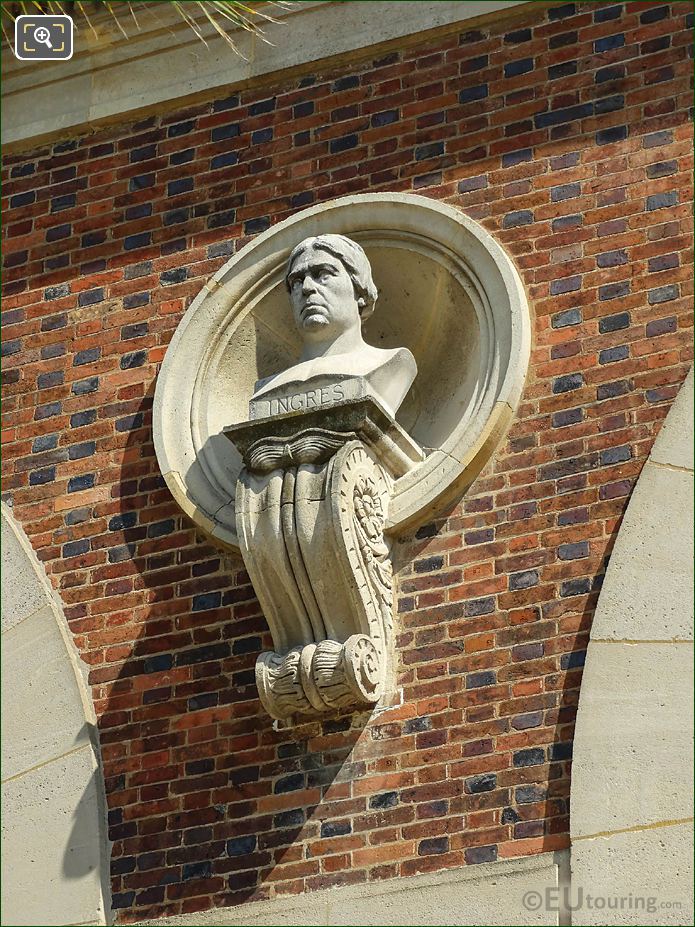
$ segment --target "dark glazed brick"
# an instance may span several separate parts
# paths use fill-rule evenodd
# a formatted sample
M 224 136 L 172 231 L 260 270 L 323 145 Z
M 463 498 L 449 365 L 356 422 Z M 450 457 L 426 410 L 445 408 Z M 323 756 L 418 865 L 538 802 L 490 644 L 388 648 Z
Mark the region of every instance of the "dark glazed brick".
M 79 366 L 97 361 L 101 355 L 101 349 L 97 347 L 94 348 L 86 349 L 76 353 L 73 358 L 73 366 Z
M 127 294 L 123 300 L 123 305 L 124 309 L 131 309 L 138 308 L 149 303 L 150 301 L 150 297 L 149 293 L 143 293 Z
M 122 530 L 133 527 L 137 521 L 137 512 L 133 511 L 119 514 L 114 516 L 109 520 L 108 525 L 109 530 L 114 531 Z
M 444 153 L 444 142 L 436 142 L 425 145 L 419 146 L 415 148 L 415 160 L 417 161 L 439 156 Z
M 640 24 L 649 24 L 665 18 L 669 15 L 669 7 L 665 5 L 657 7 L 650 7 L 640 14 Z
M 613 299 L 628 295 L 630 289 L 630 285 L 629 281 L 620 281 L 622 282 L 607 284 L 599 287 L 599 300 L 604 301 Z
M 677 319 L 673 317 L 650 321 L 652 322 L 647 323 L 646 330 L 646 335 L 649 337 L 655 337 L 674 332 L 677 330 Z
M 136 413 L 117 420 L 115 424 L 115 430 L 118 432 L 123 432 L 140 428 L 143 423 L 143 413 Z
M 599 115 L 613 112 L 619 109 L 624 108 L 625 102 L 623 95 L 613 95 L 595 101 L 595 115 Z
M 573 198 L 579 197 L 581 194 L 581 185 L 578 183 L 570 183 L 551 188 L 551 202 L 558 202 Z
M 221 594 L 220 590 L 215 592 L 205 593 L 193 597 L 192 604 L 192 611 L 203 611 L 218 608 L 221 604 Z
M 572 31 L 556 35 L 550 37 L 549 42 L 549 48 L 554 49 L 564 47 L 568 45 L 576 44 L 577 40 L 577 31 Z
M 177 666 L 189 665 L 207 662 L 219 659 L 223 659 L 230 656 L 230 648 L 228 644 L 212 644 L 206 646 L 178 653 L 175 660 Z
M 168 519 L 159 522 L 151 523 L 147 529 L 147 538 L 155 538 L 164 536 L 173 532 L 175 528 L 175 519 Z
M 10 198 L 10 208 L 17 208 L 35 203 L 36 195 L 34 191 L 28 191 L 20 194 L 16 194 Z
M 166 286 L 171 285 L 185 281 L 187 278 L 187 267 L 180 267 L 161 272 L 159 279 L 161 284 Z
M 464 193 L 486 188 L 488 185 L 487 177 L 482 175 L 470 178 L 459 181 L 458 186 L 458 193 Z
M 550 7 L 548 10 L 548 18 L 550 21 L 554 21 L 571 16 L 575 15 L 576 11 L 576 6 L 574 3 L 570 3 L 555 7 Z
M 273 138 L 273 130 L 270 126 L 256 131 L 252 133 L 251 140 L 252 144 L 256 145 L 265 143 L 271 141 Z
M 534 121 L 536 128 L 543 128 L 567 123 L 593 115 L 593 103 L 586 103 L 538 114 L 534 116 Z
M 155 175 L 152 173 L 132 177 L 129 182 L 129 190 L 132 192 L 154 186 L 155 180 Z
M 659 255 L 653 258 L 648 259 L 648 273 L 660 272 L 665 270 L 672 269 L 679 266 L 679 258 L 678 254 L 672 253 L 673 254 Z
M 532 149 L 529 148 L 503 154 L 502 159 L 502 167 L 508 167 L 513 166 L 520 163 L 532 160 L 533 154 Z
M 96 409 L 91 409 L 89 410 L 84 410 L 73 414 L 70 419 L 70 427 L 73 428 L 80 427 L 91 424 L 96 421 L 97 415 Z
M 72 386 L 72 393 L 75 395 L 83 395 L 88 394 L 97 390 L 99 386 L 99 377 L 91 377 L 86 379 L 74 382 Z
M 545 762 L 545 751 L 541 748 L 529 748 L 517 751 L 513 755 L 513 763 L 514 767 L 524 767 L 542 764 Z
M 256 234 L 267 230 L 270 226 L 270 218 L 266 216 L 260 217 L 249 220 L 244 223 L 244 230 L 245 234 Z
M 96 445 L 94 441 L 90 441 L 70 446 L 68 449 L 68 456 L 70 460 L 81 459 L 93 455 L 96 451 Z
M 630 392 L 632 388 L 630 382 L 626 380 L 620 380 L 598 386 L 597 391 L 597 398 L 599 401 L 616 397 Z
M 360 78 L 356 75 L 345 76 L 334 81 L 331 88 L 333 92 L 353 89 L 359 86 Z
M 305 814 L 303 809 L 295 809 L 286 812 L 282 812 L 274 816 L 273 821 L 273 826 L 277 829 L 283 829 L 302 826 L 305 819 Z
M 212 108 L 213 112 L 218 112 L 236 108 L 239 104 L 239 97 L 235 94 L 220 100 L 214 101 Z
M 357 147 L 358 141 L 358 135 L 353 133 L 330 141 L 329 148 L 331 153 L 338 153 Z
M 479 688 L 496 684 L 496 674 L 492 671 L 483 671 L 481 672 L 471 673 L 466 676 L 466 689 L 470 689 Z
M 584 384 L 584 377 L 582 373 L 571 373 L 555 378 L 552 385 L 552 390 L 553 394 L 557 394 L 572 391 L 581 388 Z
M 600 465 L 605 466 L 625 462 L 632 459 L 632 451 L 629 445 L 607 448 L 600 452 Z
M 50 202 L 50 212 L 52 213 L 64 210 L 75 206 L 76 200 L 76 194 L 66 194 L 66 195 L 55 197 Z
M 599 320 L 599 333 L 605 333 L 624 329 L 628 327 L 630 323 L 630 314 L 627 312 L 622 312 L 604 318 Z
M 104 292 L 103 288 L 96 288 L 96 289 L 85 291 L 79 294 L 78 299 L 78 305 L 81 307 L 89 306 L 103 301 L 104 297 Z
M 67 238 L 72 234 L 72 228 L 70 224 L 63 224 L 58 226 L 48 229 L 46 233 L 46 241 L 51 242 Z
M 601 9 L 595 10 L 593 16 L 594 22 L 598 23 L 618 19 L 622 15 L 623 7 L 621 3 L 616 5 Z
M 320 834 L 321 838 L 328 838 L 348 834 L 352 832 L 352 829 L 350 821 L 341 821 L 337 822 L 325 821 L 321 823 Z
M 464 851 L 464 856 L 466 864 L 471 865 L 497 861 L 498 850 L 496 845 L 488 845 L 469 848 Z
M 560 295 L 579 290 L 581 286 L 581 277 L 577 275 L 556 280 L 551 280 L 549 290 L 551 295 Z
M 449 837 L 437 837 L 435 838 L 422 839 L 418 845 L 418 855 L 421 856 L 441 854 L 448 852 L 449 848 Z
M 521 210 L 508 213 L 503 217 L 503 228 L 507 229 L 527 225 L 533 223 L 533 213 L 528 210 Z
M 580 227 L 583 223 L 582 215 L 574 214 L 572 215 L 559 217 L 552 222 L 552 230 L 555 232 Z
M 38 485 L 42 485 L 55 480 L 56 468 L 54 466 L 32 471 L 29 475 L 29 485 L 33 486 Z
M 423 559 L 415 562 L 414 567 L 416 573 L 422 573 L 440 570 L 443 566 L 444 561 L 442 556 L 434 556 L 429 558 Z
M 555 314 L 551 318 L 551 326 L 554 328 L 562 328 L 582 323 L 582 314 L 580 309 L 572 308 Z
M 43 420 L 60 414 L 62 410 L 62 406 L 60 402 L 51 402 L 37 407 L 34 414 L 34 420 Z
M 192 177 L 187 177 L 172 181 L 167 184 L 167 196 L 173 196 L 192 191 L 194 186 L 194 181 Z
M 579 578 L 562 582 L 560 592 L 561 597 L 568 597 L 590 593 L 591 587 L 591 581 L 587 578 Z
M 563 670 L 578 668 L 583 667 L 586 659 L 586 651 L 577 651 L 572 653 L 562 655 L 560 663 L 562 671 Z
M 504 65 L 504 76 L 508 78 L 521 75 L 530 72 L 534 66 L 533 58 L 527 58 L 512 62 Z
M 69 542 L 63 545 L 62 550 L 62 556 L 66 558 L 78 556 L 88 552 L 90 548 L 90 544 L 89 539 L 83 539 L 77 541 Z
M 679 288 L 678 284 L 672 284 L 650 290 L 647 295 L 649 304 L 652 305 L 670 301 L 679 297 Z
M 19 353 L 21 349 L 21 339 L 14 339 L 12 340 L 3 342 L 0 348 L 0 356 L 5 357 Z
M 54 371 L 42 374 L 37 377 L 37 387 L 39 390 L 58 386 L 63 384 L 64 380 L 64 375 L 62 371 Z
M 32 444 L 32 453 L 37 453 L 43 451 L 47 451 L 55 449 L 58 444 L 58 434 L 49 434 L 35 438 Z
M 617 362 L 626 359 L 629 355 L 629 347 L 626 345 L 622 345 L 602 350 L 599 354 L 599 364 L 605 364 Z
M 678 204 L 678 195 L 677 191 L 669 191 L 671 192 L 655 194 L 648 196 L 646 200 L 646 207 L 647 211 L 651 211 L 676 205 Z
M 145 350 L 134 352 L 125 353 L 121 358 L 120 363 L 120 369 L 133 369 L 141 366 L 147 361 L 147 351 Z
M 151 203 L 143 203 L 126 209 L 125 218 L 129 221 L 149 217 L 152 213 L 153 208 Z
M 249 106 L 249 115 L 254 116 L 263 114 L 275 110 L 276 104 L 276 98 L 272 97 L 262 101 L 260 101 Z
M 488 88 L 487 84 L 482 84 L 460 90 L 459 95 L 459 102 L 462 103 L 470 102 L 483 99 L 488 96 Z
M 236 137 L 240 134 L 239 124 L 233 123 L 228 125 L 215 128 L 212 129 L 211 140 L 214 142 Z
M 464 615 L 467 617 L 475 617 L 490 614 L 495 611 L 495 602 L 494 597 L 490 596 L 485 598 L 470 600 L 464 603 Z
M 44 299 L 49 301 L 61 298 L 70 294 L 70 287 L 69 283 L 64 283 L 59 285 L 48 287 L 44 291 Z
M 562 410 L 552 414 L 552 427 L 565 427 L 583 421 L 583 411 L 580 407 L 575 409 Z
M 71 478 L 68 483 L 67 492 L 69 493 L 81 491 L 87 489 L 93 488 L 95 481 L 95 474 L 86 474 Z
M 598 54 L 603 52 L 617 49 L 623 47 L 625 43 L 625 36 L 621 33 L 597 39 L 594 43 L 594 52 Z
M 618 266 L 628 262 L 628 256 L 625 250 L 622 249 L 598 254 L 596 258 L 598 267 L 602 268 Z
M 231 166 L 239 162 L 239 156 L 237 152 L 229 152 L 213 157 L 211 160 L 211 168 L 213 171 L 222 167 Z
M 517 804 L 524 804 L 533 803 L 546 800 L 547 794 L 547 789 L 542 786 L 536 785 L 518 786 L 515 791 L 515 799 Z
M 539 573 L 535 570 L 528 570 L 510 574 L 508 580 L 510 590 L 513 591 L 525 589 L 538 585 L 539 581 Z
M 570 61 L 548 67 L 548 79 L 552 81 L 564 77 L 573 75 L 577 73 L 577 61 Z
M 530 28 L 526 28 L 524 29 L 518 30 L 505 34 L 503 40 L 505 44 L 518 44 L 526 41 L 530 41 L 532 37 L 532 32 Z
M 398 792 L 392 791 L 376 795 L 371 797 L 369 801 L 369 807 L 373 809 L 385 809 L 395 807 L 398 803 Z
M 471 777 L 465 779 L 465 791 L 470 794 L 475 794 L 493 790 L 497 785 L 497 777 L 495 773 L 487 773 Z
M 563 544 L 558 547 L 558 558 L 563 561 L 567 561 L 584 558 L 589 555 L 589 546 L 587 541 Z
M 283 777 L 275 782 L 273 790 L 274 794 L 281 794 L 303 788 L 305 784 L 305 776 L 301 772 Z

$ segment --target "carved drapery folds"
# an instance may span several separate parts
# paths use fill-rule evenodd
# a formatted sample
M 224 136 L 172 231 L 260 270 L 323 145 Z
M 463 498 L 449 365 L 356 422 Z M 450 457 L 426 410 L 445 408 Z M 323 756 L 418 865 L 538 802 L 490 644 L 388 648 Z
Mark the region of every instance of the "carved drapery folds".
M 423 456 L 414 443 L 373 399 L 364 399 L 309 413 L 292 414 L 235 426 L 225 432 L 242 453 L 244 464 L 236 489 L 237 529 L 242 555 L 272 633 L 275 651 L 261 654 L 255 667 L 260 698 L 270 715 L 281 720 L 334 714 L 350 709 L 365 709 L 376 703 L 392 683 L 392 575 L 388 544 L 384 531 L 393 481 Z

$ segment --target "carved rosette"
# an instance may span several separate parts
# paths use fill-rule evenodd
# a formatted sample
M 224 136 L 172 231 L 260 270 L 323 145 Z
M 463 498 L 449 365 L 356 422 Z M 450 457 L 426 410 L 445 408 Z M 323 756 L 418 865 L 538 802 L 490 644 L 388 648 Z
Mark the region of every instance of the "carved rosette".
M 387 688 L 390 666 L 389 652 L 392 633 L 392 572 L 384 530 L 392 481 L 370 451 L 354 433 L 313 428 L 289 437 L 266 437 L 250 444 L 237 488 L 237 528 L 245 563 L 270 626 L 276 651 L 261 654 L 255 669 L 260 698 L 271 717 L 284 720 L 333 714 L 350 709 L 364 709 L 376 703 Z

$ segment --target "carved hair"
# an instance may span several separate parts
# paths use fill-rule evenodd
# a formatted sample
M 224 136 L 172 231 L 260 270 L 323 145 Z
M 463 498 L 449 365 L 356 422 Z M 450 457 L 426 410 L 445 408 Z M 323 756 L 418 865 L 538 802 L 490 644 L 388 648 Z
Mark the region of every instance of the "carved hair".
M 293 249 L 289 257 L 285 281 L 289 291 L 288 277 L 294 261 L 299 255 L 308 250 L 319 250 L 327 252 L 341 261 L 351 278 L 357 301 L 360 316 L 362 323 L 373 313 L 378 292 L 373 280 L 370 263 L 363 249 L 359 244 L 344 236 L 335 234 L 326 234 L 318 236 L 306 238 Z

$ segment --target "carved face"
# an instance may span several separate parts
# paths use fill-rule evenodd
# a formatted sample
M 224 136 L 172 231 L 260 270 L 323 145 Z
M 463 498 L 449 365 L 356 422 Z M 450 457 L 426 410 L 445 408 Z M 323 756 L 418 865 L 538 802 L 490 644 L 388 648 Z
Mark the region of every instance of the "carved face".
M 355 326 L 360 327 L 360 312 L 352 280 L 346 268 L 338 258 L 325 251 L 310 249 L 300 253 L 294 261 L 287 278 L 296 327 L 303 337 L 315 333 L 324 337 L 333 332 L 337 335 Z

